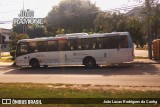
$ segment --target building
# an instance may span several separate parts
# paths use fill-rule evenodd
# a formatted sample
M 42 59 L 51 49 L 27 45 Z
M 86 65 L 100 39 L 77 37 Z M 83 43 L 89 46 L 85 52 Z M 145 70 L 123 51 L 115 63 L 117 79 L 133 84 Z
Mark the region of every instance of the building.
M 13 32 L 9 29 L 0 28 L 0 43 L 1 51 L 9 51 L 9 43 L 11 40 L 11 32 Z

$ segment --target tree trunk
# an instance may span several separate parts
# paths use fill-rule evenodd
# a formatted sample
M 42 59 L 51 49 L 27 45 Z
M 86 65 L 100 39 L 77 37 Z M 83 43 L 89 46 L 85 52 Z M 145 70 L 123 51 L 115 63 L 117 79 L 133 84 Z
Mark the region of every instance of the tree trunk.
M 146 17 L 147 29 L 148 43 L 148 58 L 151 59 L 152 59 L 152 43 L 151 30 L 150 16 L 151 14 L 151 7 L 150 0 L 145 0 L 146 7 L 147 13 Z

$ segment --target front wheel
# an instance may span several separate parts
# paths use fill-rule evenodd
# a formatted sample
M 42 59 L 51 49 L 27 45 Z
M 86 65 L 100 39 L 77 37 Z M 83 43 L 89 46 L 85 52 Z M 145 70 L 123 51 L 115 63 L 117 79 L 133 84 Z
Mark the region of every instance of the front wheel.
M 92 68 L 96 66 L 96 61 L 94 59 L 90 58 L 89 58 L 85 60 L 85 67 L 90 68 Z
M 30 64 L 32 68 L 39 68 L 40 66 L 39 61 L 37 60 L 31 60 L 31 63 Z

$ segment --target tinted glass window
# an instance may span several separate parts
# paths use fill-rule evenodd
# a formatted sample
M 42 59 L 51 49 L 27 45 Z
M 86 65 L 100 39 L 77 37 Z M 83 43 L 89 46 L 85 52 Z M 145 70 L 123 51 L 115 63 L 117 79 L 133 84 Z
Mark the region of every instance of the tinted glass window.
M 96 38 L 86 38 L 84 39 L 83 40 L 83 47 L 82 45 L 83 49 L 88 50 L 96 49 Z
M 81 50 L 82 48 L 82 39 L 77 39 L 77 50 Z
M 17 51 L 17 56 L 27 54 L 28 53 L 27 48 L 27 46 L 28 48 L 27 43 L 21 43 L 17 45 L 17 49 L 16 53 Z
M 39 52 L 38 51 L 38 47 L 36 42 L 30 42 L 28 43 L 28 47 L 29 53 Z
M 108 45 L 107 48 L 108 49 L 114 49 L 118 48 L 118 37 L 116 36 L 109 36 L 111 37 L 107 37 L 107 41 L 106 41 Z
M 97 42 L 96 47 L 98 49 L 113 49 L 118 48 L 118 40 L 117 36 L 110 36 L 106 37 L 103 37 L 97 38 Z
M 57 45 L 57 41 L 48 41 L 48 51 L 57 51 L 58 46 Z
M 67 44 L 68 50 L 77 50 L 77 40 L 75 39 L 69 39 L 71 40 L 67 40 Z
M 48 42 L 46 41 L 39 41 L 37 42 L 38 52 L 44 52 L 48 51 Z
M 48 45 L 47 41 L 39 41 L 35 42 L 29 42 L 28 45 L 28 49 L 30 53 L 39 52 L 44 52 L 48 51 Z
M 20 47 L 20 53 L 27 53 L 27 44 L 21 44 Z
M 68 50 L 67 43 L 67 41 L 65 40 L 58 40 L 58 50 L 60 51 L 64 51 Z
M 96 38 L 97 40 L 96 48 L 99 49 L 106 49 L 107 45 L 108 41 L 107 43 L 107 38 L 102 37 L 100 38 Z
M 119 44 L 119 48 L 128 48 L 128 40 L 127 36 L 121 36 L 118 38 Z

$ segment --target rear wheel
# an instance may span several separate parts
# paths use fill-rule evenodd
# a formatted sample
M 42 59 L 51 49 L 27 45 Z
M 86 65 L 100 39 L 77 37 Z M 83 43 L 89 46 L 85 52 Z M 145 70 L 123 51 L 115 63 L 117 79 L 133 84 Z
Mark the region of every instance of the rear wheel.
M 96 61 L 92 58 L 89 58 L 85 59 L 84 63 L 87 68 L 91 68 L 96 67 Z
M 30 64 L 32 68 L 39 68 L 40 66 L 39 61 L 35 59 L 33 60 L 31 60 Z

